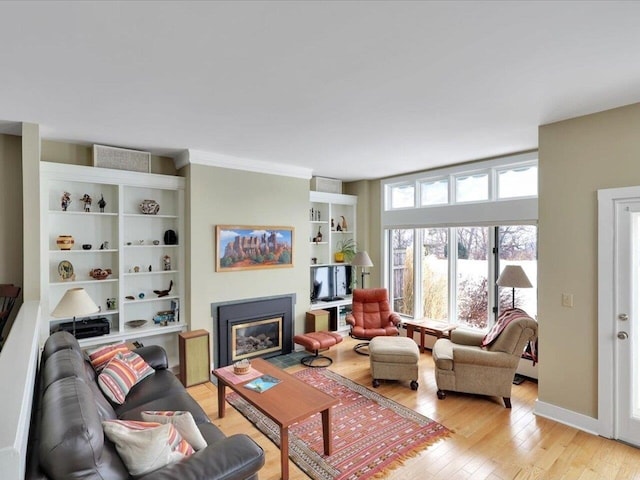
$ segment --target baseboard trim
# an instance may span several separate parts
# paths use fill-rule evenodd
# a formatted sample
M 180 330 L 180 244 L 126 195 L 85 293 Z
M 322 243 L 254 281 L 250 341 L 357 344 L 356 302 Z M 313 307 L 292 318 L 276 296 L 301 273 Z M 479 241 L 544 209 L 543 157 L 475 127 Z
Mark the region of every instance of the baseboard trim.
M 548 403 L 536 400 L 534 407 L 534 414 L 563 424 L 586 432 L 595 435 L 599 436 L 599 424 L 597 419 Z

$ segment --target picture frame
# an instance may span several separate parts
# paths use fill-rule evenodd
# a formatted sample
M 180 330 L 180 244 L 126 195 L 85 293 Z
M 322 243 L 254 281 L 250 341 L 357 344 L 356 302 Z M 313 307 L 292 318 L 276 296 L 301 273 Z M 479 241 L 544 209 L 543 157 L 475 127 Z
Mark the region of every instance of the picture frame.
M 221 272 L 273 268 L 292 268 L 294 255 L 294 239 L 295 231 L 294 227 L 280 226 L 263 226 L 217 225 L 215 230 L 216 262 L 216 271 Z

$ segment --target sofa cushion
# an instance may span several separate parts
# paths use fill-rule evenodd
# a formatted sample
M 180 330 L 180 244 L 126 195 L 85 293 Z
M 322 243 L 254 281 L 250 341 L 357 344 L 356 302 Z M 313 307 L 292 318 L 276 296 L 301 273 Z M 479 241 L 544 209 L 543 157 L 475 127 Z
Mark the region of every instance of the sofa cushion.
M 41 429 L 37 454 L 38 454 L 41 468 L 49 478 L 56 479 L 77 478 L 77 472 L 83 472 L 83 478 L 109 478 L 114 480 L 129 479 L 129 474 L 111 442 L 105 441 L 100 417 L 96 408 L 94 396 L 86 383 L 77 377 L 68 377 L 52 383 L 43 395 L 41 406 Z
M 197 426 L 192 415 L 189 411 L 141 411 L 142 421 L 155 422 L 163 424 L 168 423 L 173 424 L 185 440 L 197 451 L 206 447 L 207 443 Z
M 159 370 L 153 375 L 144 379 L 138 383 L 132 388 L 127 396 L 125 404 L 119 406 L 115 405 L 114 407 L 119 419 L 124 412 L 141 406 L 157 399 L 162 399 L 170 396 L 174 393 L 181 393 L 186 394 L 185 388 L 171 371 L 167 370 Z M 142 410 L 192 410 L 189 408 L 183 408 L 180 406 L 171 407 L 166 405 L 158 408 L 154 407 L 140 409 Z
M 130 350 L 123 341 L 117 343 L 108 345 L 104 345 L 94 349 L 87 350 L 87 354 L 90 362 L 97 373 L 100 373 L 105 366 L 119 353 L 128 353 Z
M 84 359 L 80 351 L 72 349 L 63 349 L 57 351 L 49 356 L 48 360 L 42 368 L 42 387 L 44 391 L 54 382 L 63 378 L 72 377 L 76 377 L 86 381 L 87 380 Z
M 140 384 L 134 387 L 129 395 L 125 404 L 116 408 L 118 418 L 126 420 L 140 420 L 143 411 L 166 411 L 170 410 L 191 412 L 196 424 L 207 423 L 212 422 L 202 408 L 188 393 L 183 387 L 182 391 L 176 391 L 152 398 L 148 398 L 146 403 L 141 404 L 133 408 L 128 408 L 130 402 L 130 398 L 133 394 L 134 390 L 140 386 Z M 143 383 L 149 380 L 154 380 L 158 377 L 155 375 L 142 382 Z
M 81 352 L 81 350 L 77 341 L 73 335 L 65 331 L 59 331 L 50 336 L 45 344 L 41 357 L 41 362 L 45 362 L 50 356 L 58 351 L 68 349 L 73 349 Z
M 131 474 L 135 476 L 149 473 L 193 454 L 194 450 L 182 437 L 176 428 L 171 424 L 162 424 L 154 422 L 148 422 L 112 420 L 103 422 L 104 431 L 108 438 L 114 442 L 119 453 Z

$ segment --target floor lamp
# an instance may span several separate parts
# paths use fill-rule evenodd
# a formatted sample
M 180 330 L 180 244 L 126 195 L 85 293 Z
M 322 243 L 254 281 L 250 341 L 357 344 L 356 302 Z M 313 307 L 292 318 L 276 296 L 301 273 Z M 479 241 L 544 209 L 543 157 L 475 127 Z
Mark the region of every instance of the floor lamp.
M 496 282 L 497 285 L 503 287 L 508 287 L 512 288 L 512 308 L 515 308 L 515 288 L 532 288 L 533 286 L 521 266 L 515 265 L 507 265 L 503 270 Z
M 74 288 L 67 290 L 51 314 L 54 317 L 58 318 L 73 317 L 73 336 L 76 337 L 76 317 L 94 314 L 100 311 L 100 309 L 94 302 L 85 290 L 84 288 Z
M 364 287 L 364 276 L 370 274 L 369 272 L 365 272 L 364 269 L 366 267 L 371 267 L 374 265 L 366 251 L 357 252 L 353 259 L 352 258 L 351 265 L 354 267 L 361 267 L 361 283 L 363 289 Z

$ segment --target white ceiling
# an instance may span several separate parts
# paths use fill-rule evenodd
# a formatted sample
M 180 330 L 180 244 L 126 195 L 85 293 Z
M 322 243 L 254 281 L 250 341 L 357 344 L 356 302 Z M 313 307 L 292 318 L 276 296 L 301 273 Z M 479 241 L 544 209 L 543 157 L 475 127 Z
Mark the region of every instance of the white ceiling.
M 640 101 L 640 2 L 533 1 L 421 2 L 380 1 L 104 2 L 41 2 L 0 2 L 0 121 L 39 123 L 43 138 L 136 148 L 172 156 L 186 149 L 312 169 L 313 174 L 349 180 L 376 178 L 537 148 L 537 126 Z

